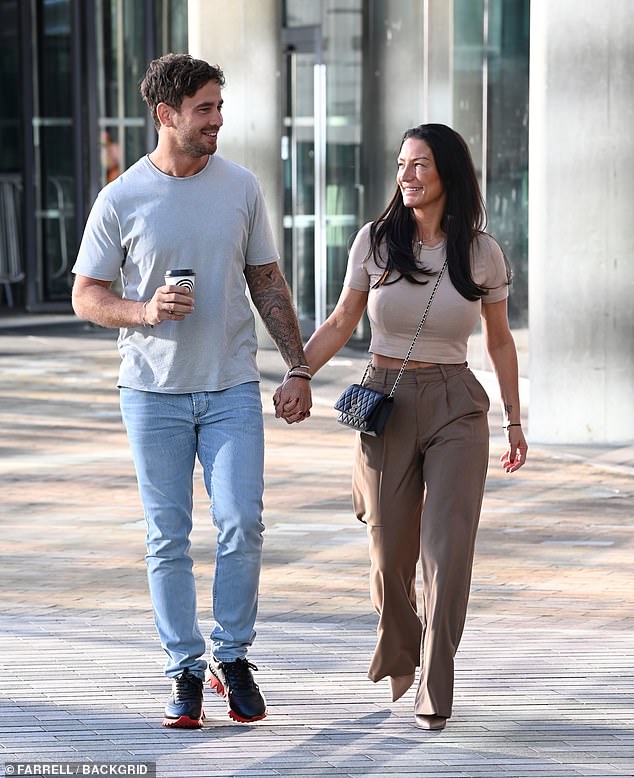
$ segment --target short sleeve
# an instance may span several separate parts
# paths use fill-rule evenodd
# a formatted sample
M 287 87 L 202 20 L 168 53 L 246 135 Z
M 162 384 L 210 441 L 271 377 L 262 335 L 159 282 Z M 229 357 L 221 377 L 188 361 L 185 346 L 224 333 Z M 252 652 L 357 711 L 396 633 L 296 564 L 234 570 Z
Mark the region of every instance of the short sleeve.
M 366 265 L 366 261 L 369 251 L 369 238 L 370 224 L 366 224 L 360 229 L 355 238 L 351 247 L 349 254 L 346 274 L 343 283 L 344 287 L 348 287 L 358 291 L 367 292 L 370 288 L 370 277 Z
M 89 214 L 75 263 L 72 272 L 78 275 L 105 281 L 113 281 L 118 277 L 125 255 L 122 245 L 120 225 L 115 211 L 107 195 L 107 186 L 98 196 Z
M 507 261 L 500 246 L 490 235 L 483 233 L 475 240 L 473 253 L 474 261 L 474 279 L 477 284 L 485 288 L 488 292 L 482 298 L 482 304 L 488 304 L 499 302 L 507 298 L 509 293 L 509 271 Z
M 278 261 L 279 255 L 275 243 L 263 195 L 258 181 L 254 178 L 255 195 L 249 212 L 249 235 L 245 261 L 247 265 L 262 265 Z

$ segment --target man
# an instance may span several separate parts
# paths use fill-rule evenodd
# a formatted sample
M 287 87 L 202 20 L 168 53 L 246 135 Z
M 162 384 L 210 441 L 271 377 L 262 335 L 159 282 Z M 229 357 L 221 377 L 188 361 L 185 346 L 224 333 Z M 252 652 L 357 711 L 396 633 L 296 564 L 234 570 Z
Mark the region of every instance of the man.
M 78 316 L 103 326 L 120 328 L 118 346 L 122 359 L 118 383 L 122 414 L 132 451 L 147 524 L 147 571 L 157 630 L 167 656 L 166 675 L 172 679 L 172 693 L 165 709 L 164 726 L 186 728 L 203 726 L 203 681 L 208 668 L 211 688 L 227 698 L 229 717 L 242 723 L 264 718 L 267 709 L 245 654 L 254 640 L 262 545 L 263 423 L 257 371 L 255 327 L 245 287 L 290 369 L 284 385 L 285 399 L 298 409 L 291 422 L 308 416 L 311 400 L 300 333 L 287 286 L 276 263 L 278 258 L 259 185 L 251 172 L 216 155 L 218 133 L 223 124 L 221 88 L 225 78 L 220 68 L 186 55 L 169 54 L 151 62 L 140 88 L 158 130 L 158 146 L 102 190 L 92 208 L 74 268 L 73 307 Z M 192 475 L 196 456 L 201 463 L 218 536 L 213 588 L 214 627 L 211 635 L 212 657 L 205 662 L 205 641 L 198 627 L 189 537 L 192 524 Z M 163 284 L 165 271 L 190 267 L 196 272 L 194 292 Z M 110 287 L 120 275 L 124 287 L 121 298 Z

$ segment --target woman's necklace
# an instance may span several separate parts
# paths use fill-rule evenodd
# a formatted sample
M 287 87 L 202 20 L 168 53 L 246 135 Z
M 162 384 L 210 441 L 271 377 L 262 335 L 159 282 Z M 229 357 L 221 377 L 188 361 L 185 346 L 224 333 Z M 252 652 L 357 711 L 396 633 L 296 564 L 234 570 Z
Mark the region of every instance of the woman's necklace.
M 441 233 L 434 238 L 431 238 L 426 241 L 422 238 L 415 241 L 415 246 L 420 254 L 424 245 L 429 247 L 434 248 L 441 243 L 444 239 L 444 235 L 445 234 Z

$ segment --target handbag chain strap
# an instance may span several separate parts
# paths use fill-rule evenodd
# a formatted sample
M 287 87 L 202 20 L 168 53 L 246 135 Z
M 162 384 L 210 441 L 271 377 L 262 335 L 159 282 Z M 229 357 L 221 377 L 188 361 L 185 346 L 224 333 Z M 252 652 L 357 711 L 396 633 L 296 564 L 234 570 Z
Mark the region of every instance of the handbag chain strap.
M 431 304 L 442 278 L 447 265 L 446 259 L 439 273 L 423 314 L 406 356 L 402 364 L 393 386 L 388 396 L 392 398 L 409 361 L 417 339 L 425 323 Z M 361 383 L 363 384 L 372 364 L 372 359 L 370 359 L 363 376 Z

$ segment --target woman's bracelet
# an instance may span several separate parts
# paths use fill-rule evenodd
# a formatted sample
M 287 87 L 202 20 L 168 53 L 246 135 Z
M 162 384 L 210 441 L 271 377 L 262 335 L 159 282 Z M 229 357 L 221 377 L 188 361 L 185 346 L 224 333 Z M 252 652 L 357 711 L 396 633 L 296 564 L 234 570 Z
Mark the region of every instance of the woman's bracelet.
M 508 423 L 508 424 L 502 426 L 503 429 L 507 430 L 512 427 L 520 427 L 523 425 L 520 423 Z
M 290 367 L 288 372 L 298 369 L 309 372 L 310 374 L 310 365 L 299 364 L 298 365 L 294 365 Z

